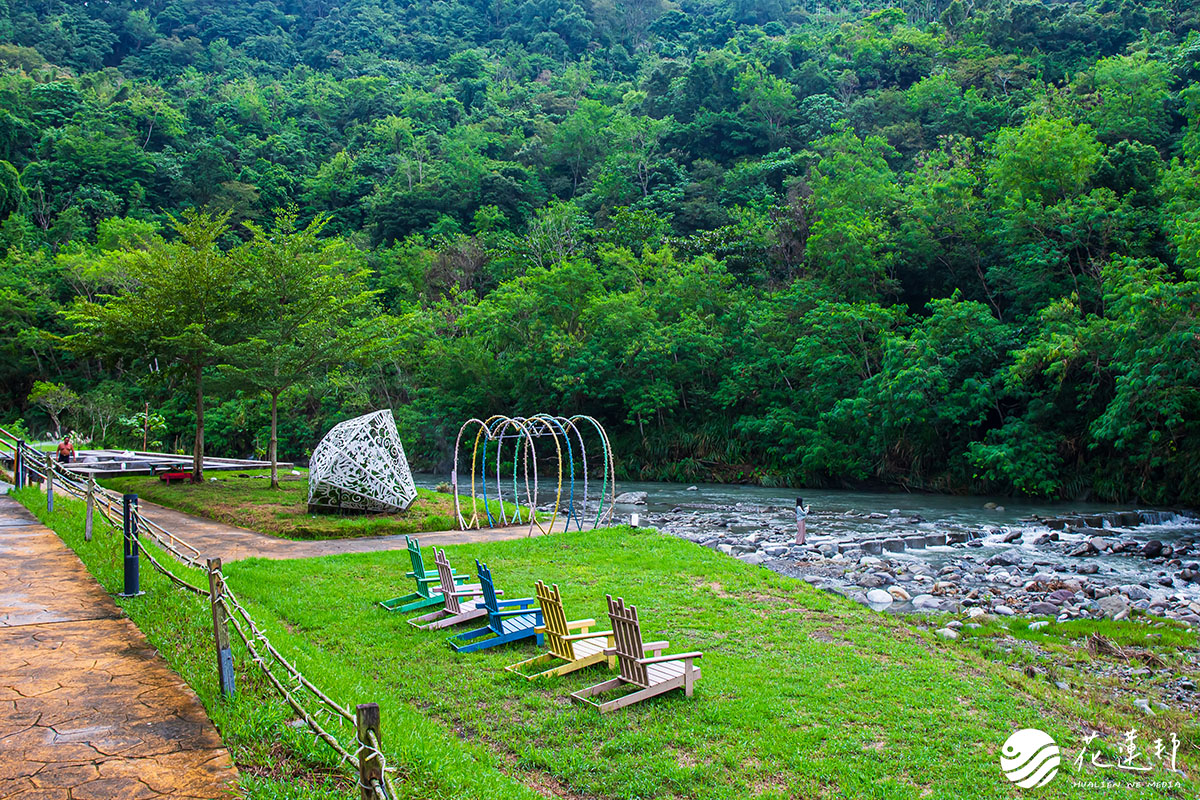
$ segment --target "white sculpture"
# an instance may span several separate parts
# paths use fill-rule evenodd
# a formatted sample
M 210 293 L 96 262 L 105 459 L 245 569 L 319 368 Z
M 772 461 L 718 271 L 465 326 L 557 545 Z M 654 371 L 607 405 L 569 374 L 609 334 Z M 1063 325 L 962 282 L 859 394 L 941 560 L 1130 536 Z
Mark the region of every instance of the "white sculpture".
M 406 509 L 416 497 L 416 489 L 390 408 L 339 423 L 332 428 L 315 448 L 310 464 L 308 505 L 317 508 L 376 512 L 392 512 Z

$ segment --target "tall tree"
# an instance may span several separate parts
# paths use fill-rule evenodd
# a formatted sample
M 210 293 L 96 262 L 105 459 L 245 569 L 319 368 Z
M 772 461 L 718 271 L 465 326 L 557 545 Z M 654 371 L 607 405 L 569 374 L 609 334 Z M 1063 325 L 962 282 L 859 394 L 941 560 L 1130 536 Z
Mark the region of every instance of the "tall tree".
M 253 320 L 249 303 L 253 296 L 246 262 L 221 249 L 218 244 L 228 229 L 228 213 L 216 215 L 190 210 L 172 222 L 179 239 L 134 253 L 128 263 L 128 288 L 122 295 L 102 295 L 98 303 L 79 299 L 67 314 L 77 330 L 67 338 L 74 350 L 114 360 L 158 362 L 191 382 L 195 390 L 195 431 L 193 453 L 193 481 L 203 481 L 204 437 L 204 371 L 222 361 L 226 348 L 235 342 L 242 327 Z
M 284 392 L 317 377 L 321 372 L 363 353 L 377 338 L 370 320 L 377 291 L 367 289 L 368 270 L 363 255 L 341 239 L 319 239 L 319 235 L 328 218 L 320 215 L 304 229 L 297 229 L 295 209 L 278 212 L 272 229 L 247 224 L 254 238 L 232 255 L 245 264 L 252 288 L 254 329 L 247 339 L 231 347 L 221 371 L 237 383 L 267 395 L 270 401 L 270 438 L 271 486 L 278 489 L 277 444 L 279 398 Z

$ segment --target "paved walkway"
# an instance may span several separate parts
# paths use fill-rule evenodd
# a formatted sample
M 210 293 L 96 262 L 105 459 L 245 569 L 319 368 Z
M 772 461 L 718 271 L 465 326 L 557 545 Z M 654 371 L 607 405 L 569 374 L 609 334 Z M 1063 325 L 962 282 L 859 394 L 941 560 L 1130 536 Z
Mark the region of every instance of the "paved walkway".
M 11 498 L 0 495 L 0 800 L 72 800 L 133 798 L 222 798 L 234 796 L 237 774 L 230 757 L 195 694 L 167 665 L 60 539 Z
M 220 557 L 224 563 L 255 557 L 277 560 L 319 557 L 340 554 L 403 550 L 407 547 L 404 535 L 394 535 L 340 539 L 300 541 L 280 538 L 195 516 L 147 502 L 141 501 L 141 510 L 144 515 L 198 550 L 202 558 Z M 414 534 L 423 546 L 509 540 L 529 536 L 529 525 L 466 531 L 452 530 Z M 563 530 L 561 521 L 555 524 L 554 531 Z

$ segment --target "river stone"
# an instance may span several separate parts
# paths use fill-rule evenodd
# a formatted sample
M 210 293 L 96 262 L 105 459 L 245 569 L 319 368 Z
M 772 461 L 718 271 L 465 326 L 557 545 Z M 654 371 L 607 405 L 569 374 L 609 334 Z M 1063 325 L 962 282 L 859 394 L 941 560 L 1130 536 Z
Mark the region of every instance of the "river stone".
M 1030 614 L 1035 615 L 1043 615 L 1056 616 L 1059 612 L 1059 607 L 1050 602 L 1040 601 L 1030 605 L 1029 610 Z
M 685 491 L 698 491 L 698 487 L 694 485 L 687 487 Z
M 1005 543 L 1011 543 L 1019 541 L 1022 539 L 1022 532 L 1019 530 L 1014 530 L 1005 535 L 1002 541 Z
M 1090 541 L 1085 541 L 1077 546 L 1075 549 L 1068 553 L 1068 557 L 1080 557 L 1094 555 L 1097 551 L 1094 545 L 1091 544 Z
M 757 552 L 751 552 L 736 556 L 746 564 L 755 565 L 761 565 L 766 560 L 764 554 Z
M 943 533 L 932 533 L 925 536 L 926 544 L 928 546 L 945 546 L 947 543 L 947 536 Z
M 871 588 L 884 586 L 886 583 L 885 579 L 876 573 L 870 573 L 863 576 L 856 581 L 859 586 L 866 588 Z
M 949 628 L 941 628 L 935 631 L 936 635 L 944 639 L 951 640 L 957 640 L 959 636 L 958 632 Z
M 910 536 L 903 539 L 906 548 L 911 549 L 925 549 L 926 545 L 926 539 L 922 536 Z
M 894 600 L 901 602 L 907 601 L 911 599 L 911 595 L 903 588 L 897 585 L 893 585 L 888 588 L 888 592 L 890 593 Z
M 984 562 L 989 566 L 994 566 L 1001 565 L 1010 566 L 1022 563 L 1022 557 L 1020 553 L 1014 549 L 1010 549 L 994 554 Z
M 1114 618 L 1119 615 L 1127 613 L 1129 608 L 1129 603 L 1126 597 L 1119 594 L 1113 594 L 1099 599 L 1098 606 L 1103 613 L 1105 617 Z
M 928 594 L 921 594 L 913 598 L 912 602 L 914 607 L 920 609 L 936 609 L 940 608 L 940 601 L 932 595 Z
M 1099 551 L 1111 550 L 1116 547 L 1117 542 L 1111 538 L 1099 536 L 1092 536 L 1086 542 Z
M 890 552 L 903 552 L 905 548 L 904 540 L 899 538 L 890 538 L 882 540 L 882 547 Z
M 1089 563 L 1078 566 L 1077 570 L 1078 574 L 1087 575 L 1092 575 L 1097 574 L 1099 570 L 1099 566 L 1093 563 Z
M 647 501 L 647 493 L 643 491 L 632 491 L 623 493 L 615 497 L 614 502 L 620 504 L 644 505 Z
M 1151 594 L 1138 584 L 1130 584 L 1117 587 L 1120 591 L 1132 600 L 1136 601 L 1145 600 L 1151 600 Z
M 997 605 L 991 610 L 996 614 L 1002 616 L 1014 616 L 1015 612 L 1013 609 L 1005 605 Z
M 1075 596 L 1075 592 L 1065 588 L 1063 589 L 1058 589 L 1050 593 L 1046 598 L 1051 602 L 1061 604 L 1073 600 Z
M 959 531 L 947 533 L 947 542 L 950 544 L 959 544 L 967 542 L 969 538 L 969 534 L 967 532 Z
M 864 552 L 874 555 L 881 555 L 883 548 L 883 543 L 879 540 L 869 540 L 862 543 L 861 547 Z
M 881 589 L 873 589 L 866 594 L 867 602 L 873 605 L 890 605 L 894 599 L 890 593 Z

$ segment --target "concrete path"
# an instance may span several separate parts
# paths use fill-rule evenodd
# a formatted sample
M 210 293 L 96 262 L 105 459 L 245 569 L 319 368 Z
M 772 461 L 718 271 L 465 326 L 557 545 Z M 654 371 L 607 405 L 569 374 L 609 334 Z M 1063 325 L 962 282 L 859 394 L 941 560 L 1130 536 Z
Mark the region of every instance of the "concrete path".
M 222 798 L 236 796 L 236 769 L 196 695 L 167 665 L 61 540 L 10 497 L 0 495 L 0 800 L 72 800 L 132 798 Z
M 225 563 L 255 557 L 275 560 L 319 557 L 340 554 L 403 550 L 407 547 L 404 535 L 395 535 L 326 540 L 299 541 L 280 538 L 222 523 L 142 501 L 140 510 L 148 518 L 199 550 L 202 558 L 220 557 Z M 414 534 L 423 546 L 509 540 L 529 536 L 529 525 L 465 531 L 453 530 Z M 564 528 L 559 521 L 553 529 L 556 533 Z

